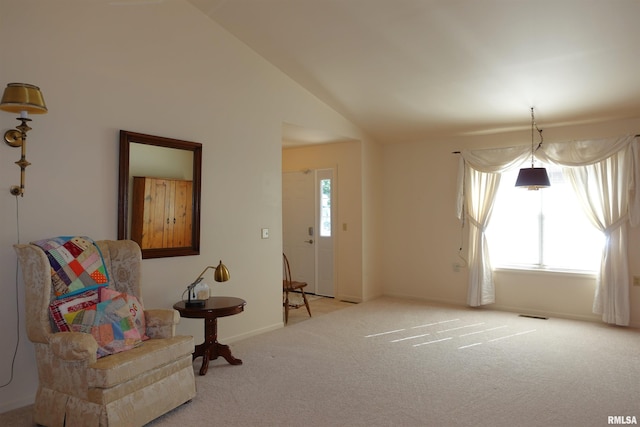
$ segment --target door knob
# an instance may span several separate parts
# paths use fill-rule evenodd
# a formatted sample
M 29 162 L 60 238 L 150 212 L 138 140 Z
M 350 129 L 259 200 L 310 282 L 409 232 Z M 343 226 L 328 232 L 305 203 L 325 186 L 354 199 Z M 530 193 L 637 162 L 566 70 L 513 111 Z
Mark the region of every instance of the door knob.
M 313 240 L 311 239 L 309 240 L 305 240 L 306 243 L 313 244 Z

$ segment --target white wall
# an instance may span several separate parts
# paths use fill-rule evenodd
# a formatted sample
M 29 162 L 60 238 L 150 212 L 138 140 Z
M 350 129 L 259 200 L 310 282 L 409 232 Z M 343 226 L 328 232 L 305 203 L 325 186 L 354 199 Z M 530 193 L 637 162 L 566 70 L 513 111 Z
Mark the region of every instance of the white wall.
M 366 144 L 362 145 L 362 210 L 363 214 L 362 237 L 362 255 L 363 297 L 364 301 L 373 299 L 383 294 L 383 276 L 382 272 L 385 267 L 383 260 L 383 248 L 386 243 L 383 239 L 383 207 L 386 202 L 384 193 L 383 154 L 383 148 L 377 144 Z
M 143 296 L 146 307 L 169 307 L 181 298 L 184 287 L 206 266 L 223 259 L 231 272 L 231 282 L 212 284 L 212 293 L 243 297 L 248 303 L 243 314 L 219 320 L 220 339 L 227 342 L 282 326 L 281 287 L 281 145 L 283 121 L 324 130 L 362 140 L 361 131 L 251 51 L 184 0 L 127 5 L 106 0 L 0 0 L 0 84 L 23 82 L 40 85 L 50 113 L 33 118 L 26 157 L 33 164 L 27 168 L 25 197 L 19 199 L 19 241 L 26 242 L 56 235 L 83 234 L 98 240 L 117 238 L 118 133 L 119 129 L 203 143 L 201 255 L 196 256 L 143 260 Z M 12 384 L 0 389 L 0 412 L 32 403 L 37 383 L 33 347 L 24 334 L 24 305 L 21 278 L 16 282 L 16 258 L 11 245 L 17 241 L 16 200 L 7 189 L 18 182 L 19 168 L 12 163 L 19 158 L 19 151 L 0 143 L 0 202 L 0 270 L 2 274 L 0 306 L 1 335 L 0 360 L 0 385 L 9 381 L 17 328 L 20 340 Z M 202 339 L 203 322 L 183 318 L 178 331 Z M 1 112 L 0 130 L 17 125 L 14 115 Z M 260 239 L 260 228 L 269 227 L 271 239 Z
M 385 145 L 384 150 L 384 257 L 384 293 L 389 294 L 466 305 L 468 270 L 464 268 L 455 273 L 453 265 L 463 263 L 457 256 L 462 241 L 466 242 L 466 229 L 462 231 L 455 215 L 455 204 L 458 158 L 452 151 L 468 148 L 486 148 L 502 146 L 528 145 L 531 133 L 525 131 L 502 134 L 434 140 L 411 144 Z M 496 303 L 488 307 L 515 311 L 592 320 L 599 320 L 599 316 L 592 314 L 595 280 L 593 276 L 572 276 L 544 273 L 500 271 L 495 273 Z M 545 141 L 563 141 L 611 137 L 638 133 L 640 129 L 640 118 L 578 126 L 569 126 L 544 129 Z M 631 275 L 640 275 L 640 227 L 629 230 L 629 262 Z M 631 321 L 634 326 L 640 326 L 640 286 L 630 289 L 631 309 Z M 464 255 L 468 247 L 464 244 Z

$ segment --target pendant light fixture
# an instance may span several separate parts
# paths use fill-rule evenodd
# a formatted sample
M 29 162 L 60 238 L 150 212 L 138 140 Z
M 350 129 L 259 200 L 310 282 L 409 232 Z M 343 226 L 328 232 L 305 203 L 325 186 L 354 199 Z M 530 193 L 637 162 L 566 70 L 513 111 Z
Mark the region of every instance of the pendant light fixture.
M 545 168 L 538 168 L 534 167 L 534 152 L 538 150 L 542 145 L 543 141 L 542 132 L 536 125 L 534 115 L 534 108 L 531 107 L 531 168 L 524 168 L 520 169 L 515 186 L 526 188 L 529 190 L 537 190 L 541 188 L 549 187 L 550 185 L 549 177 Z M 540 139 L 538 146 L 534 149 L 534 128 L 539 133 Z

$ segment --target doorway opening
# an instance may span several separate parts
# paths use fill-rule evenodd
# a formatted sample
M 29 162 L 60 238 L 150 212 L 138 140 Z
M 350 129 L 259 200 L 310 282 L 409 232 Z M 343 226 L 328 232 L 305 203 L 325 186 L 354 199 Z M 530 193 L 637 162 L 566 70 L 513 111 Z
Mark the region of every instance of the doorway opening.
M 332 297 L 336 296 L 335 263 L 335 230 L 337 206 L 336 185 L 333 168 L 289 172 L 283 172 L 282 181 L 283 221 L 283 249 L 291 264 L 292 280 L 307 282 L 306 292 L 321 296 Z

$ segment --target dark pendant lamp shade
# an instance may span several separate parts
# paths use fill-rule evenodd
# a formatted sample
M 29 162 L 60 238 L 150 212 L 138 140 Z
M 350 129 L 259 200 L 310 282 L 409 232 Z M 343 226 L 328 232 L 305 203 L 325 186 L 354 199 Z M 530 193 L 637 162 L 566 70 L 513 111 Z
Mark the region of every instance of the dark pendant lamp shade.
M 526 187 L 531 190 L 536 190 L 540 188 L 550 187 L 550 181 L 547 172 L 545 168 L 538 168 L 532 167 L 530 168 L 526 168 L 520 169 L 516 183 L 516 187 Z

